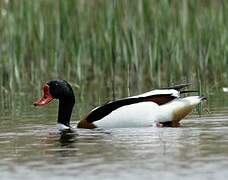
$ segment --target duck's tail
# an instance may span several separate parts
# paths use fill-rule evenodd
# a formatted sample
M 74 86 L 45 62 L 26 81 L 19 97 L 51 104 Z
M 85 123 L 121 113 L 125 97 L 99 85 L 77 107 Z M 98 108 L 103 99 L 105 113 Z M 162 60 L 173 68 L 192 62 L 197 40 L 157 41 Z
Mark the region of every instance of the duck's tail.
M 178 91 L 179 91 L 184 88 L 189 86 L 193 83 L 184 83 L 186 84 L 182 84 L 171 86 L 164 88 L 162 89 L 174 89 Z
M 191 112 L 194 108 L 197 105 L 203 100 L 207 99 L 206 98 L 202 96 L 188 96 L 190 97 L 180 98 L 176 99 L 171 102 L 164 105 L 162 106 L 167 110 L 169 110 L 171 116 L 172 126 L 177 127 L 175 126 L 179 126 L 179 122 Z

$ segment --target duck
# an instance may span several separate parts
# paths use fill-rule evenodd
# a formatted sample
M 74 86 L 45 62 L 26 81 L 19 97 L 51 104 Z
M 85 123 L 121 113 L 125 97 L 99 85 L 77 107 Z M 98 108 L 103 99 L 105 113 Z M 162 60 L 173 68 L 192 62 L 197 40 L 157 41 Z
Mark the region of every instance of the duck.
M 138 95 L 128 97 L 108 102 L 93 109 L 77 123 L 77 128 L 93 129 L 98 128 L 104 129 L 121 128 L 150 127 L 150 126 L 163 127 L 180 127 L 180 121 L 188 115 L 202 100 L 207 99 L 203 96 L 189 96 L 181 97 L 181 94 L 184 94 L 197 91 L 183 91 L 182 89 L 190 85 L 190 83 L 172 86 L 172 87 L 157 89 Z M 43 106 L 49 103 L 54 99 L 59 100 L 57 127 L 60 131 L 72 129 L 70 122 L 71 116 L 75 102 L 75 95 L 72 86 L 65 80 L 58 79 L 56 80 L 52 80 L 43 85 L 43 96 L 33 103 L 36 106 Z

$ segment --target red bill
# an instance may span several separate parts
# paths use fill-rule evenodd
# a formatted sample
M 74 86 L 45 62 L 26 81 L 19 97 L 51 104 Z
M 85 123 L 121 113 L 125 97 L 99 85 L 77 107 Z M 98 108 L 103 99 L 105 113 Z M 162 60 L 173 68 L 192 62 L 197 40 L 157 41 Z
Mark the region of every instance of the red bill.
M 48 85 L 46 83 L 43 88 L 43 96 L 40 100 L 39 98 L 35 103 L 34 101 L 34 106 L 42 106 L 47 104 L 53 100 L 54 99 L 50 93 L 50 90 Z

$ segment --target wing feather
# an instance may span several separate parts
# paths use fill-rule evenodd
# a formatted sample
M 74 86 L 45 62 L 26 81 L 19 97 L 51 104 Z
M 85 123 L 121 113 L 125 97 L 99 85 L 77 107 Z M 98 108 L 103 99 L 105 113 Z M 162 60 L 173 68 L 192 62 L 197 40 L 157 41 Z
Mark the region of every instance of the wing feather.
M 91 123 L 100 119 L 109 114 L 113 111 L 123 106 L 142 102 L 151 101 L 156 103 L 159 105 L 165 104 L 165 103 L 169 102 L 178 97 L 172 93 L 168 93 L 170 94 L 156 94 L 152 95 L 150 94 L 146 96 L 144 95 L 135 96 L 118 100 L 111 102 L 109 102 L 103 105 L 92 110 L 85 119 L 89 122 Z

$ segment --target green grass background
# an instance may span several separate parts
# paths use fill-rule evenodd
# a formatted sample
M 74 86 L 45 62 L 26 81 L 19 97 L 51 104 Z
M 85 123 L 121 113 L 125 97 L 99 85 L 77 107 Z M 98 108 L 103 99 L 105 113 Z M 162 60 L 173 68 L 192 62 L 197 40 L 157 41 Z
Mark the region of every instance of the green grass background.
M 105 0 L 0 0 L 0 90 L 6 92 L 16 91 L 21 92 L 33 89 L 38 91 L 43 83 L 54 78 L 62 78 L 68 80 L 81 92 L 86 91 L 92 93 L 105 92 L 112 97 L 133 94 L 156 87 L 192 81 L 198 89 L 213 89 L 227 86 L 228 78 L 228 1 L 212 0 Z

